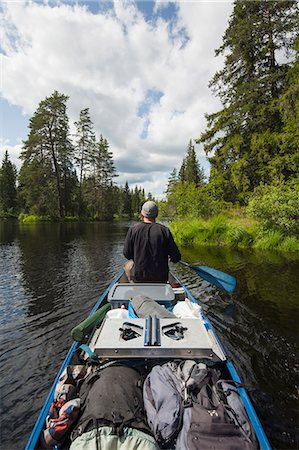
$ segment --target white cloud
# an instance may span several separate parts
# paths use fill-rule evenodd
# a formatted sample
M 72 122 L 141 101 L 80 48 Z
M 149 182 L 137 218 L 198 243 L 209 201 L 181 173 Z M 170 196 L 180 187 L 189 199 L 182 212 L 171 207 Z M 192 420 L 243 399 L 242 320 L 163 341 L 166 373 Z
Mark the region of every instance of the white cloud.
M 12 146 L 7 142 L 0 140 L 0 151 L 1 159 L 0 163 L 2 163 L 3 158 L 6 151 L 8 151 L 9 156 L 9 160 L 14 164 L 16 165 L 17 169 L 20 169 L 21 163 L 19 156 L 21 152 L 22 148 L 22 144 L 17 144 L 13 146 Z
M 81 109 L 89 106 L 96 130 L 108 139 L 117 165 L 122 168 L 126 159 L 131 171 L 121 173 L 118 181 L 143 178 L 143 185 L 155 194 L 162 193 L 170 171 L 179 166 L 185 153 L 189 139 L 197 137 L 205 126 L 204 113 L 217 110 L 219 104 L 206 86 L 222 61 L 214 59 L 214 49 L 220 45 L 232 7 L 231 2 L 179 2 L 177 22 L 170 36 L 169 25 L 163 18 L 163 11 L 167 5 L 156 3 L 155 12 L 160 11 L 161 17 L 155 22 L 147 22 L 135 4 L 115 0 L 113 12 L 93 14 L 85 7 L 62 4 L 55 7 L 40 3 L 15 2 L 3 4 L 3 18 L 2 45 L 4 52 L 2 59 L 2 95 L 12 104 L 21 106 L 26 113 L 32 114 L 41 100 L 52 93 L 55 89 L 69 95 L 69 114 L 71 121 L 77 120 Z M 163 93 L 159 101 L 151 105 L 147 118 L 138 116 L 138 109 L 146 97 L 148 91 L 154 89 Z M 148 120 L 148 133 L 145 139 L 140 138 L 146 119 Z M 184 28 L 184 37 L 179 33 Z M 190 39 L 185 42 L 186 35 Z

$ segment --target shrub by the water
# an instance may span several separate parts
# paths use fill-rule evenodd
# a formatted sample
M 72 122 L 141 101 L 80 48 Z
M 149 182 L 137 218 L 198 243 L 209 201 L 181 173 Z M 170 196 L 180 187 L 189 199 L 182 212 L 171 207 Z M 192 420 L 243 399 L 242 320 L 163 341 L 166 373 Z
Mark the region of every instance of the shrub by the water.
M 233 246 L 234 247 L 249 247 L 252 245 L 254 238 L 253 233 L 250 232 L 241 226 L 240 225 L 231 223 L 228 227 L 225 236 L 225 242 L 229 245 Z
M 53 220 L 49 217 L 51 216 L 42 216 L 30 215 L 22 213 L 21 213 L 18 218 L 19 221 L 23 223 L 29 223 L 44 222 L 48 222 Z
M 262 230 L 272 230 L 279 231 L 284 235 L 292 234 L 297 235 L 299 234 L 299 186 L 293 185 L 295 186 L 279 185 L 275 186 L 264 186 L 257 189 L 253 198 L 249 202 L 247 209 L 248 214 L 259 221 Z

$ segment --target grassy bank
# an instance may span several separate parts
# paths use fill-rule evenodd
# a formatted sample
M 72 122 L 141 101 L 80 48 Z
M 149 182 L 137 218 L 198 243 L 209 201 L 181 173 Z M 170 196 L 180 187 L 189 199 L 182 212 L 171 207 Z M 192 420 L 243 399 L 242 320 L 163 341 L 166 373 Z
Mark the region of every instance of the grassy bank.
M 71 216 L 67 216 L 62 219 L 57 218 L 48 216 L 41 216 L 25 214 L 24 215 L 23 213 L 19 215 L 18 220 L 19 222 L 27 224 L 31 223 L 52 222 L 77 222 L 79 221 L 79 217 Z
M 200 246 L 204 245 L 217 246 L 226 246 L 238 248 L 246 248 L 250 247 L 265 250 L 274 250 L 291 252 L 295 252 L 299 251 L 299 241 L 296 236 L 285 236 L 282 232 L 274 230 L 262 230 L 258 222 L 240 217 L 228 217 L 220 215 L 207 220 L 199 219 L 187 219 L 171 222 L 170 227 L 176 241 L 181 246 Z

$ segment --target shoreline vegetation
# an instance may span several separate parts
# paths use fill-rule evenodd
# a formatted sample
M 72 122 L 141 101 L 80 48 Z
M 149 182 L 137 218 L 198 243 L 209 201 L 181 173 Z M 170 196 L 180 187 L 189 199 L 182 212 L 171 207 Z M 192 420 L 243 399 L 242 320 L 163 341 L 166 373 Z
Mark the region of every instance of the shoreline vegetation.
M 264 221 L 245 216 L 244 210 L 236 209 L 232 209 L 224 213 L 218 214 L 208 218 L 194 217 L 190 216 L 169 221 L 169 226 L 177 243 L 181 247 L 190 247 L 213 246 L 246 249 L 252 249 L 293 253 L 299 252 L 299 241 L 298 236 L 295 232 L 287 234 L 285 229 L 283 230 L 277 226 L 279 219 L 274 217 L 276 227 L 266 227 Z M 20 223 L 25 224 L 50 223 L 74 223 L 95 222 L 100 220 L 75 216 L 67 216 L 62 219 L 56 217 L 31 215 L 22 213 L 18 216 L 7 218 L 16 220 Z M 114 221 L 121 220 L 138 220 L 137 216 L 133 218 L 126 215 L 118 215 L 113 218 Z M 159 216 L 159 220 L 163 221 L 163 217 Z
M 261 250 L 268 250 L 284 252 L 299 252 L 299 240 L 295 235 L 285 236 L 280 230 L 263 230 L 258 222 L 245 219 L 232 218 L 221 215 L 206 220 L 202 219 L 179 220 L 171 222 L 170 228 L 178 245 L 182 247 L 191 247 L 212 246 L 238 248 L 242 249 L 249 248 Z

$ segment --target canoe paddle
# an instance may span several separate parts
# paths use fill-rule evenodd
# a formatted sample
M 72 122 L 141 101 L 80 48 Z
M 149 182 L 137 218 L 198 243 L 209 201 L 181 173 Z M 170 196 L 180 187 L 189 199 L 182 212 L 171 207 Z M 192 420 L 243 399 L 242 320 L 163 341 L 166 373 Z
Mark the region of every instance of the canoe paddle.
M 233 292 L 236 286 L 236 278 L 233 276 L 223 272 L 207 266 L 194 266 L 187 263 L 183 261 L 179 261 L 184 265 L 192 269 L 203 279 L 216 286 L 221 289 L 224 289 L 225 291 L 230 293 Z

